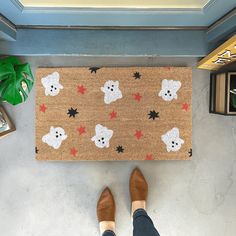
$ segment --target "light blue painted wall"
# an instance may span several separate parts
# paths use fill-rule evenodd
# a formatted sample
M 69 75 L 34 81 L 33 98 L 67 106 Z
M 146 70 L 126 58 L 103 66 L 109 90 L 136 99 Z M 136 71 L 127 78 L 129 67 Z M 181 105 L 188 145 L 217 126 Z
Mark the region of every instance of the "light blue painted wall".
M 155 56 L 160 56 L 169 57 L 173 56 L 182 57 L 201 57 L 206 55 L 207 51 L 207 46 L 204 31 L 197 30 L 193 31 L 185 31 L 175 30 L 171 31 L 167 30 L 55 30 L 19 29 L 17 35 L 17 42 L 4 42 L 0 43 L 0 50 L 2 54 L 23 55 L 66 55 L 89 56 Z
M 202 30 L 130 30 L 73 30 L 68 28 L 68 30 L 47 30 L 17 29 L 17 42 L 0 42 L 0 48 L 1 54 L 24 55 L 57 55 L 122 56 L 149 56 L 200 57 L 204 56 L 218 45 L 221 40 L 232 34 L 236 31 L 236 10 L 228 16 L 225 20 L 206 31 Z M 32 25 L 36 24 L 45 25 L 66 25 L 69 23 L 76 25 L 85 25 L 92 26 L 105 25 L 116 26 L 123 22 L 121 25 L 127 26 L 132 25 L 139 26 L 143 25 L 150 26 L 167 25 L 176 26 L 180 25 L 191 26 L 208 25 L 213 19 L 217 19 L 221 16 L 212 14 L 212 12 L 223 13 L 231 7 L 236 6 L 236 0 L 233 1 L 229 0 L 225 2 L 221 1 L 213 0 L 209 6 L 202 11 L 186 12 L 175 12 L 150 11 L 146 12 L 138 11 L 138 15 L 133 11 L 82 11 L 84 12 L 75 11 L 72 13 L 44 11 L 40 12 L 31 10 L 24 10 L 21 12 L 20 8 L 13 4 L 14 0 L 0 0 L 0 13 L 6 13 L 14 23 Z M 16 39 L 16 32 L 0 22 L 0 39 Z M 92 16 L 90 20 L 89 16 Z
M 138 10 L 115 10 L 109 9 L 105 10 L 91 9 L 73 9 L 69 10 L 61 9 L 34 9 L 22 8 L 22 6 L 17 5 L 18 0 L 0 0 L 0 12 L 12 21 L 15 25 L 60 25 L 67 26 L 71 25 L 88 26 L 163 26 L 208 26 L 214 22 L 229 11 L 236 7 L 236 0 L 211 0 L 204 9 L 180 10 L 166 9 L 168 10 L 152 10 L 148 11 Z
M 209 28 L 206 33 L 206 37 L 208 42 L 216 43 L 221 40 L 228 37 L 228 36 L 233 34 L 234 32 L 236 35 L 236 8 L 235 10 L 228 14 L 228 16 L 227 16 L 221 20 L 221 23 L 217 24 L 216 25 Z
M 10 26 L 5 22 L 4 21 L 0 15 L 0 40 L 14 41 L 16 38 L 16 29 Z

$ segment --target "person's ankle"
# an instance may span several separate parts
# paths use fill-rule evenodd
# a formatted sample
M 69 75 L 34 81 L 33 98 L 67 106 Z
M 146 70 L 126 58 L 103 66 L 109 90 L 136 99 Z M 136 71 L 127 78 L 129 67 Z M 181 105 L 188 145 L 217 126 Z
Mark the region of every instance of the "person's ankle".
M 138 201 L 134 201 L 132 202 L 131 211 L 132 215 L 133 215 L 135 211 L 139 209 L 143 209 L 146 210 L 146 201 L 144 200 L 140 200 Z
M 99 223 L 100 232 L 101 236 L 105 231 L 110 231 L 115 232 L 115 222 L 113 221 L 102 221 L 100 222 Z

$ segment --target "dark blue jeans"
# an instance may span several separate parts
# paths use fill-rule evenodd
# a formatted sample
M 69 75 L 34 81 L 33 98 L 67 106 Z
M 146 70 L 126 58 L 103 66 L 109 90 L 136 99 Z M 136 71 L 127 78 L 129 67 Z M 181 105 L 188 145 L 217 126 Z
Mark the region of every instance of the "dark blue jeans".
M 137 209 L 139 210 L 136 210 L 133 216 L 133 236 L 160 236 L 158 232 L 155 228 L 153 223 L 151 219 L 147 214 L 145 210 L 141 209 Z M 105 231 L 103 234 L 103 236 L 115 236 L 115 233 L 111 231 Z

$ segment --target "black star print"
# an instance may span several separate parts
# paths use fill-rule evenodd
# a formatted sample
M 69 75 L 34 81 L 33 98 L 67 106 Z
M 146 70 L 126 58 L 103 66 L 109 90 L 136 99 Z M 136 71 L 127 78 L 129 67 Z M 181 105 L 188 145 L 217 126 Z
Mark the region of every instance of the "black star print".
M 135 72 L 133 75 L 134 78 L 137 79 L 141 79 L 141 74 L 139 72 Z
M 189 152 L 188 150 L 189 157 L 192 157 L 192 148 L 190 148 Z
M 72 115 L 75 119 L 75 115 L 79 113 L 77 110 L 78 109 L 73 109 L 72 106 L 70 110 L 69 108 L 67 114 L 70 116 L 68 117 L 72 117 Z
M 117 145 L 116 150 L 118 153 L 123 153 L 124 152 L 124 148 L 122 146 L 118 146 Z
M 97 70 L 101 69 L 98 67 L 90 67 L 89 70 L 90 70 L 92 75 L 93 71 L 96 75 Z
M 39 151 L 37 147 L 35 147 L 35 153 L 38 154 L 38 150 Z
M 149 119 L 153 119 L 154 120 L 157 118 L 159 118 L 159 112 L 156 112 L 154 109 L 153 111 L 149 111 L 151 112 L 147 115 L 149 115 Z

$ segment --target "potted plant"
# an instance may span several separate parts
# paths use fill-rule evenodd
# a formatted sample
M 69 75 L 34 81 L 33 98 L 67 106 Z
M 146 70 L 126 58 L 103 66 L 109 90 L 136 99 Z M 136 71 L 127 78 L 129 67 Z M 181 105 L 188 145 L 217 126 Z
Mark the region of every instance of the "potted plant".
M 27 99 L 30 92 L 32 88 L 34 83 L 34 79 L 31 70 L 30 66 L 28 63 L 22 64 L 20 62 L 17 58 L 13 57 L 8 57 L 6 58 L 0 59 L 0 102 L 5 101 L 13 105 L 16 105 L 23 102 Z

